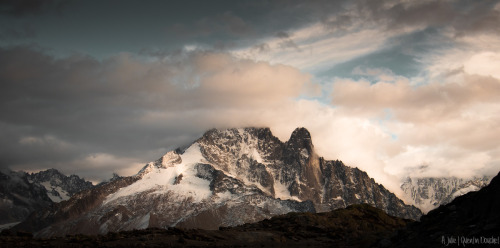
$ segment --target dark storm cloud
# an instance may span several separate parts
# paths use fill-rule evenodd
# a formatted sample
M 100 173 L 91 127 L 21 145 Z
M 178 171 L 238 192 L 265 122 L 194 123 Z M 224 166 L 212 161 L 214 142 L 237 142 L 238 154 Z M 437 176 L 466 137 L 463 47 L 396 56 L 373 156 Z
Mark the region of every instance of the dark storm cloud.
M 284 31 L 277 32 L 275 36 L 281 39 L 280 43 L 279 41 L 279 46 L 283 49 L 291 48 L 299 52 L 301 52 L 302 51 L 299 46 L 295 43 L 288 33 Z
M 48 12 L 52 12 L 61 13 L 62 9 L 71 1 L 65 0 L 0 0 L 0 15 L 9 15 L 13 16 L 20 17 L 28 15 L 36 15 Z
M 219 35 L 223 34 L 233 36 L 248 36 L 254 34 L 254 30 L 252 26 L 240 17 L 236 15 L 230 11 L 225 12 L 214 16 L 206 17 L 202 18 L 194 22 L 194 24 L 190 26 L 182 23 L 177 23 L 172 26 L 170 31 L 174 31 L 178 34 L 190 37 L 202 36 Z
M 276 33 L 276 37 L 283 39 L 287 39 L 291 37 L 290 36 L 287 32 L 283 31 L 279 31 L 281 32 Z
M 389 30 L 395 29 L 399 29 L 410 26 L 415 26 L 443 28 L 453 28 L 456 35 L 471 34 L 482 32 L 487 32 L 500 31 L 497 24 L 500 20 L 500 14 L 499 10 L 494 8 L 500 1 L 496 0 L 480 1 L 409 1 L 405 2 L 401 1 L 384 0 L 376 1 L 362 0 L 356 2 L 349 12 L 349 14 L 353 20 L 354 18 L 386 25 Z
M 3 40 L 19 40 L 28 39 L 36 37 L 36 32 L 32 25 L 28 24 L 29 23 L 25 23 L 20 26 L 16 28 L 11 26 L 7 27 L 3 26 L 0 26 L 0 41 Z
M 218 11 L 211 11 L 209 6 L 200 6 L 200 8 L 208 8 L 206 12 L 199 16 L 191 15 L 189 19 L 182 22 L 177 22 L 167 27 L 167 33 L 175 33 L 177 38 L 186 39 L 191 39 L 196 38 L 206 42 L 219 42 L 221 38 L 230 38 L 240 42 L 233 46 L 252 46 L 256 44 L 246 44 L 266 37 L 278 35 L 278 37 L 287 40 L 283 42 L 282 47 L 298 49 L 297 45 L 287 37 L 287 30 L 291 30 L 315 23 L 339 12 L 346 1 L 335 1 L 317 0 L 315 1 L 237 1 L 221 3 L 215 2 L 211 7 L 217 6 Z
M 271 48 L 270 48 L 269 44 L 265 43 L 261 43 L 252 47 L 252 50 L 257 51 L 259 53 L 264 53 L 270 51 Z

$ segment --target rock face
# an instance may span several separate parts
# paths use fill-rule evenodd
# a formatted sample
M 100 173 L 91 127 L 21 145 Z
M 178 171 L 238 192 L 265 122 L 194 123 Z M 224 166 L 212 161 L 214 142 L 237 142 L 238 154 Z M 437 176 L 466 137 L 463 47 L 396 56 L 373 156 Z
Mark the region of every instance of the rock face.
M 76 193 L 82 190 L 87 189 L 92 187 L 92 183 L 86 181 L 75 175 L 66 176 L 54 169 L 50 169 L 42 172 L 29 174 L 25 172 L 18 172 L 8 171 L 0 172 L 0 224 L 16 222 L 22 221 L 31 213 L 42 209 L 51 205 L 55 202 L 66 200 Z
M 0 173 L 0 224 L 3 224 L 22 221 L 32 212 L 48 206 L 52 204 L 52 202 L 48 196 L 44 187 L 38 184 L 33 184 L 28 181 L 29 174 L 24 172 L 4 171 Z
M 44 186 L 47 191 L 47 194 L 52 201 L 53 202 L 59 202 L 64 200 L 68 200 L 73 195 L 83 190 L 88 189 L 93 187 L 92 183 L 81 178 L 76 175 L 67 176 L 55 169 L 48 169 L 48 170 L 37 172 L 39 173 L 33 173 L 28 175 L 28 179 L 31 183 L 40 185 Z
M 422 216 L 420 222 L 416 222 L 409 225 L 406 229 L 401 231 L 387 243 L 392 247 L 437 247 L 448 246 L 497 247 L 500 243 L 498 236 L 500 233 L 500 195 L 500 173 L 492 179 L 489 185 L 476 192 L 470 192 L 462 196 L 459 196 L 449 203 L 431 211 L 426 215 Z
M 296 129 L 287 142 L 282 142 L 272 134 L 268 128 L 246 128 L 244 129 L 210 130 L 185 149 L 178 149 L 169 152 L 156 161 L 149 163 L 135 175 L 131 177 L 121 178 L 77 194 L 68 201 L 57 204 L 51 209 L 35 214 L 15 228 L 30 231 L 41 237 L 76 233 L 95 234 L 153 227 L 173 227 L 216 229 L 220 226 L 234 226 L 258 221 L 289 212 L 323 212 L 359 203 L 366 203 L 381 209 L 392 215 L 407 218 L 417 219 L 421 213 L 417 208 L 407 205 L 372 179 L 364 172 L 358 169 L 345 166 L 341 161 L 326 161 L 315 153 L 309 132 L 303 128 Z
M 203 155 L 210 163 L 218 165 L 221 170 L 228 174 L 255 185 L 268 194 L 276 198 L 303 201 L 312 201 L 317 211 L 322 212 L 345 207 L 349 205 L 360 203 L 368 203 L 385 211 L 392 215 L 406 218 L 417 219 L 421 213 L 417 209 L 407 206 L 393 194 L 377 183 L 364 172 L 358 169 L 345 166 L 340 160 L 332 161 L 325 160 L 315 153 L 310 134 L 305 128 L 298 128 L 293 131 L 289 140 L 284 143 L 272 135 L 271 131 L 266 128 L 246 128 L 248 129 L 209 130 L 198 142 Z
M 434 209 L 441 205 L 447 204 L 457 197 L 472 191 L 476 191 L 487 185 L 491 181 L 491 177 L 485 177 L 480 178 L 466 179 L 450 177 L 451 178 L 412 178 L 408 177 L 401 186 L 401 188 L 405 194 L 405 198 L 406 202 L 418 207 L 422 212 L 426 213 L 433 209 Z

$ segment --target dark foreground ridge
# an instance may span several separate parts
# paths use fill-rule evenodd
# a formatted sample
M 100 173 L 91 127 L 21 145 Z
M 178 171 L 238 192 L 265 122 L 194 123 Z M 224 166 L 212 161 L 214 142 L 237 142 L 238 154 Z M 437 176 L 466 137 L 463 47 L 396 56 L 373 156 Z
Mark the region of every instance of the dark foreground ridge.
M 79 235 L 68 235 L 64 237 L 41 239 L 34 239 L 30 233 L 19 232 L 16 234 L 5 230 L 0 237 L 0 243 L 2 247 L 208 247 L 343 247 L 368 247 L 381 238 L 389 236 L 396 230 L 405 226 L 413 221 L 387 215 L 381 210 L 366 204 L 351 205 L 346 208 L 323 213 L 290 213 L 255 223 L 232 227 L 221 228 L 217 230 L 185 229 L 173 228 L 166 229 L 154 228 L 121 232 L 95 236 Z

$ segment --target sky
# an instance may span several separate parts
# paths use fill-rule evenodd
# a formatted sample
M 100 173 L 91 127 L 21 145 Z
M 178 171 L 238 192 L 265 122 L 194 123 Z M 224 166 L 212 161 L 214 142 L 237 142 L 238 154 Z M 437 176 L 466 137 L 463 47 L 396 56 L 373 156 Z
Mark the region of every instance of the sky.
M 500 1 L 418 1 L 396 0 L 312 1 L 192 1 L 130 1 L 0 0 L 0 167 L 31 172 L 54 167 L 67 174 L 76 174 L 97 182 L 110 178 L 113 172 L 126 176 L 135 174 L 147 162 L 156 160 L 166 152 L 194 141 L 210 128 L 269 127 L 278 138 L 285 142 L 296 127 L 306 127 L 311 133 L 317 153 L 327 159 L 339 159 L 349 166 L 360 168 L 396 193 L 402 178 L 408 177 L 448 176 L 467 177 L 497 174 L 500 169 Z

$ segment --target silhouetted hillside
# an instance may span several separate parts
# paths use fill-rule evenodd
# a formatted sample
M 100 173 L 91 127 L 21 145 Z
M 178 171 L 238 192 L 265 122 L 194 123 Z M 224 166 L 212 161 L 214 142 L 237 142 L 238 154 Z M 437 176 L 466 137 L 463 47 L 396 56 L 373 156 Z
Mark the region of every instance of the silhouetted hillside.
M 232 227 L 220 228 L 220 230 L 184 229 L 172 228 L 166 229 L 152 228 L 141 230 L 127 231 L 96 236 L 76 235 L 69 235 L 64 237 L 45 239 L 33 239 L 30 234 L 21 232 L 17 234 L 5 232 L 0 237 L 1 247 L 152 247 L 214 247 L 311 247 L 368 247 L 378 239 L 389 235 L 399 228 L 403 227 L 411 221 L 387 215 L 383 211 L 366 204 L 353 205 L 346 208 L 323 213 L 290 213 L 255 223 Z

